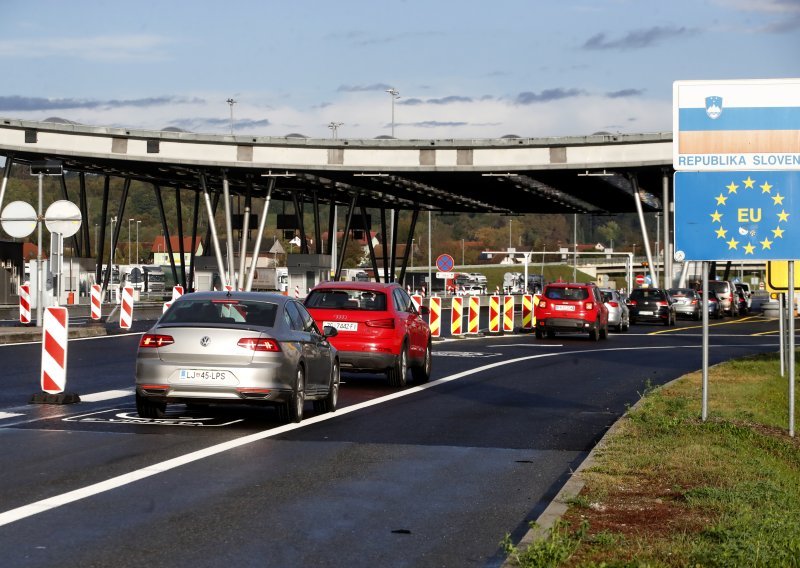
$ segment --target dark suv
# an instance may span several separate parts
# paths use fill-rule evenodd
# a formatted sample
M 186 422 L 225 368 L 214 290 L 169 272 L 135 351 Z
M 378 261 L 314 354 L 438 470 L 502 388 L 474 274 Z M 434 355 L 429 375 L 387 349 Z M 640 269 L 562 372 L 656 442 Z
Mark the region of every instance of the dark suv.
M 653 288 L 639 288 L 632 291 L 627 301 L 630 314 L 630 323 L 634 324 L 638 322 L 647 321 L 661 323 L 667 326 L 675 325 L 676 321 L 676 312 L 675 307 L 667 291 L 663 289 Z
M 546 335 L 550 338 L 555 337 L 557 332 L 588 332 L 591 339 L 595 340 L 608 338 L 608 310 L 604 303 L 602 293 L 594 284 L 562 283 L 552 283 L 545 286 L 538 304 L 535 308 L 536 325 L 535 332 L 537 339 L 541 339 Z

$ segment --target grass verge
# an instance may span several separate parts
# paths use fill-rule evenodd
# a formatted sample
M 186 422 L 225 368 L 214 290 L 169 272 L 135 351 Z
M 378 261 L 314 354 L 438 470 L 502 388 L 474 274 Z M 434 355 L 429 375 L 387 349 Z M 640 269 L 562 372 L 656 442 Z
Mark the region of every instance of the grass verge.
M 780 377 L 778 354 L 767 354 L 721 364 L 709 369 L 709 418 L 701 422 L 701 373 L 693 373 L 650 393 L 620 421 L 617 429 L 595 453 L 595 462 L 579 474 L 586 483 L 580 493 L 569 500 L 569 509 L 544 538 L 519 551 L 507 538 L 503 544 L 513 564 L 525 567 L 745 567 L 800 567 L 800 440 L 788 436 L 788 379 Z

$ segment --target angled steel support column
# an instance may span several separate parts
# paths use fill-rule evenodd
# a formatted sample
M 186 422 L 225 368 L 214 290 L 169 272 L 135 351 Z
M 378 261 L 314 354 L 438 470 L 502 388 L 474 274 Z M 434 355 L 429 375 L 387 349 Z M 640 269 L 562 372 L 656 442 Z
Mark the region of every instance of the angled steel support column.
M 300 254 L 309 254 L 309 249 L 304 226 L 303 211 L 302 207 L 297 195 L 297 192 L 292 192 L 292 198 L 294 206 L 296 220 L 300 233 Z
M 79 197 L 81 214 L 83 219 L 83 223 L 81 228 L 82 232 L 82 239 L 85 244 L 84 244 L 81 256 L 85 256 L 87 258 L 91 258 L 92 254 L 91 250 L 90 227 L 88 209 L 88 203 L 86 191 L 85 174 L 84 172 L 79 172 Z
M 315 190 L 312 195 L 313 195 L 313 213 L 314 217 L 315 239 L 315 254 L 322 254 L 321 231 L 321 223 L 317 191 Z
M 168 227 L 161 193 L 161 189 L 159 185 L 153 184 L 162 224 L 162 228 L 165 238 L 165 245 L 169 259 L 174 283 L 177 284 L 179 283 L 171 242 L 171 238 Z
M 179 244 L 181 276 L 181 284 L 185 290 L 187 287 L 187 283 L 185 261 L 185 248 L 183 228 L 182 217 L 182 210 L 180 192 L 180 187 L 176 185 L 175 192 L 178 238 L 179 238 Z
M 245 273 L 245 266 L 247 250 L 249 230 L 249 220 L 251 207 L 252 181 L 251 178 L 248 183 L 245 199 L 245 204 L 242 229 L 240 249 L 239 270 L 238 289 L 243 290 L 247 289 L 246 286 L 247 279 Z M 256 259 L 255 255 L 253 258 Z
M 418 204 L 413 211 L 405 248 L 403 259 L 398 280 L 401 284 L 404 282 L 405 274 L 408 263 L 409 255 L 411 251 L 417 221 L 419 213 Z
M 211 218 L 215 217 L 218 204 L 219 200 L 221 196 L 221 189 L 218 188 L 214 193 L 214 197 L 213 204 L 211 208 Z M 206 235 L 204 239 L 204 250 L 208 250 L 212 247 L 211 238 L 211 230 L 209 226 L 206 231 Z M 202 191 L 206 191 L 204 188 Z
M 328 243 L 326 245 L 324 254 L 333 256 L 333 251 L 334 243 L 337 237 L 336 218 L 336 205 L 333 199 L 331 199 L 329 207 L 328 229 L 329 237 Z
M 639 193 L 638 180 L 636 176 L 632 174 L 629 174 L 629 179 L 632 185 L 633 194 L 642 233 L 648 266 L 651 276 L 651 280 L 654 286 L 658 288 L 658 280 L 655 272 L 648 234 L 641 204 L 641 198 Z
M 195 189 L 195 195 L 193 213 L 193 218 L 191 244 L 190 265 L 189 278 L 187 290 L 191 291 L 195 291 L 194 275 L 195 277 L 195 258 L 197 250 L 197 236 L 199 213 L 199 208 L 200 192 Z
M 383 207 L 380 209 L 381 229 L 382 255 L 384 278 L 384 282 L 389 282 L 389 267 L 388 250 L 389 246 L 387 232 L 386 213 Z M 380 278 L 376 270 L 376 281 L 380 283 Z
M 234 264 L 233 238 L 231 212 L 231 208 L 229 186 L 226 170 L 222 169 L 223 183 L 223 192 L 225 219 L 226 235 L 227 247 L 226 245 L 228 279 L 229 285 L 236 289 L 237 285 Z
M 352 197 L 347 216 L 341 252 L 339 254 L 339 259 L 337 263 L 336 275 L 335 276 L 335 281 L 339 281 L 341 276 L 342 267 L 346 251 L 349 238 L 349 233 L 352 222 L 352 217 L 357 201 L 358 193 L 354 193 Z
M 131 181 L 130 178 L 125 178 L 123 185 L 122 194 L 120 201 L 117 218 L 120 221 L 124 216 L 124 212 Z M 113 252 L 116 247 L 121 229 L 122 222 L 117 222 L 114 232 L 111 236 L 111 240 L 110 259 L 113 258 Z M 108 268 L 106 272 L 102 289 L 104 292 L 107 288 L 110 280 L 113 268 L 109 260 Z
M 2 211 L 4 202 L 4 198 L 8 181 L 13 163 L 13 155 L 9 154 L 6 158 L 2 181 L 0 184 L 0 211 Z
M 255 243 L 252 261 L 247 280 L 245 290 L 249 292 L 252 288 L 256 267 L 257 260 L 260 252 L 260 247 L 262 240 L 271 199 L 271 195 L 276 183 L 276 178 L 270 177 L 268 180 L 267 190 Z
M 217 235 L 214 217 L 214 211 L 207 188 L 205 174 L 201 173 L 199 177 L 207 212 L 210 236 L 214 247 L 222 290 L 224 290 L 227 285 L 226 273 L 219 242 Z
M 664 282 L 664 288 L 670 288 L 673 286 L 674 279 L 673 272 L 673 255 L 671 250 L 670 233 L 670 213 L 669 190 L 669 170 L 665 169 L 662 172 L 662 196 L 663 218 L 663 230 L 664 262 L 663 266 L 665 275 Z
M 99 241 L 96 252 L 97 256 L 95 275 L 95 283 L 100 283 L 102 275 L 101 273 L 102 269 L 104 247 L 105 243 L 105 230 L 107 222 L 108 212 L 108 206 L 110 187 L 110 176 L 105 174 L 103 194 Z M 105 292 L 107 279 L 102 285 L 102 291 Z
M 391 282 L 395 281 L 396 256 L 397 248 L 399 215 L 399 210 L 392 210 L 391 222 L 392 222 L 391 242 L 390 263 L 390 277 L 386 282 Z
M 66 201 L 71 201 L 70 199 L 66 182 L 65 173 L 62 168 L 62 172 L 60 178 L 60 182 L 63 196 Z M 79 256 L 83 256 L 82 251 L 82 244 L 79 240 L 77 232 L 76 234 L 72 236 L 73 249 L 75 253 Z
M 368 231 L 366 237 L 368 245 L 368 249 L 373 270 L 377 277 L 378 271 L 377 260 L 375 254 L 374 248 L 372 242 L 371 236 Z M 363 205 L 360 208 L 362 218 L 366 219 L 366 209 Z M 380 279 L 376 277 L 376 282 Z

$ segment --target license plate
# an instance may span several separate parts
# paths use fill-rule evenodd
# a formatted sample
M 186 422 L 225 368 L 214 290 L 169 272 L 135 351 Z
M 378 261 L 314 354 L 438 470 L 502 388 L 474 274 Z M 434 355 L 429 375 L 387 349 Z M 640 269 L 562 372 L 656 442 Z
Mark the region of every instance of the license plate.
M 358 322 L 339 322 L 323 321 L 323 327 L 328 326 L 333 327 L 340 331 L 350 331 L 354 332 L 358 330 Z
M 192 369 L 181 369 L 178 377 L 182 380 L 197 380 L 222 383 L 228 380 L 229 376 L 227 371 Z
M 642 315 L 653 315 L 653 312 L 651 311 L 639 311 L 639 314 Z
M 575 311 L 575 306 L 573 305 L 555 305 L 555 311 Z

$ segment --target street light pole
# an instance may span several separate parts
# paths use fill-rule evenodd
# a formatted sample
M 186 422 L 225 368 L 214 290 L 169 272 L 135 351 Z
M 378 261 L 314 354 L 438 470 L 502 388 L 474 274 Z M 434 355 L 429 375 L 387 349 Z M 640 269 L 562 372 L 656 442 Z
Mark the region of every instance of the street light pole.
M 394 88 L 390 88 L 385 91 L 390 94 L 391 98 L 391 136 L 394 137 L 395 131 L 394 133 L 395 123 L 395 114 L 394 110 L 395 104 L 395 99 L 400 97 L 399 91 Z
M 136 223 L 136 262 L 138 265 L 140 259 L 139 254 L 139 226 L 141 222 L 141 220 L 137 220 Z
M 332 137 L 334 140 L 338 139 L 338 128 L 344 124 L 341 122 L 331 122 L 328 124 L 328 128 L 331 129 L 332 133 Z
M 132 264 L 131 261 L 131 223 L 136 219 L 130 218 L 129 217 L 128 224 L 128 254 L 127 256 L 128 264 Z
M 230 134 L 233 135 L 234 127 L 233 109 L 233 105 L 237 103 L 233 98 L 230 98 L 225 101 L 229 104 L 230 108 Z

